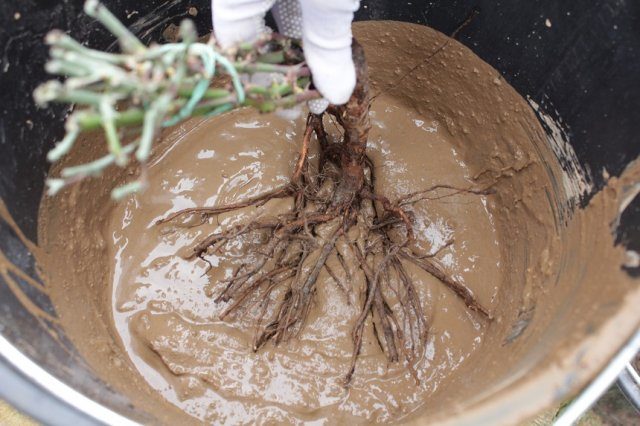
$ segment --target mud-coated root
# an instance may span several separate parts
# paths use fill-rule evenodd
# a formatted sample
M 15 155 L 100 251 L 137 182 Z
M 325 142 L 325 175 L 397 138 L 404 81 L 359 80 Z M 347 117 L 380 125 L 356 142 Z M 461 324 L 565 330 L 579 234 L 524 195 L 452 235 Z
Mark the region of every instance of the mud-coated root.
M 205 218 L 251 206 L 258 206 L 276 198 L 293 198 L 293 208 L 287 213 L 234 226 L 221 232 L 210 234 L 192 247 L 191 257 L 204 259 L 210 254 L 223 254 L 232 246 L 242 243 L 246 251 L 242 256 L 246 261 L 236 268 L 215 297 L 215 302 L 228 304 L 219 317 L 223 319 L 250 312 L 257 318 L 253 349 L 257 350 L 269 342 L 280 344 L 297 335 L 303 328 L 313 302 L 319 275 L 324 271 L 345 294 L 359 294 L 360 313 L 353 326 L 352 337 L 354 346 L 351 364 L 345 374 L 345 384 L 351 381 L 362 346 L 365 328 L 370 318 L 376 340 L 390 362 L 403 362 L 418 381 L 413 367 L 424 352 L 429 327 L 418 290 L 406 268 L 411 263 L 438 279 L 465 303 L 468 308 L 487 320 L 491 318 L 490 314 L 476 299 L 470 290 L 447 274 L 435 259 L 436 252 L 421 256 L 415 252 L 411 215 L 408 209 L 412 204 L 461 193 L 484 194 L 489 192 L 440 185 L 407 195 L 393 202 L 374 192 L 375 177 L 370 162 L 364 156 L 362 168 L 363 184 L 349 194 L 341 184 L 343 178 L 339 162 L 343 155 L 343 143 L 329 142 L 320 116 L 309 115 L 300 155 L 290 184 L 246 201 L 221 207 L 185 209 L 160 221 L 164 223 L 195 215 Z M 313 168 L 308 161 L 308 144 L 315 131 L 323 151 L 320 163 Z M 362 272 L 365 282 L 359 282 L 353 270 Z M 349 251 L 348 256 L 336 249 L 338 244 Z M 346 256 L 356 265 L 347 265 Z
M 292 210 L 275 217 L 254 220 L 208 236 L 194 246 L 191 257 L 204 259 L 210 254 L 222 254 L 239 243 L 245 247 L 244 261 L 225 282 L 215 301 L 228 303 L 220 318 L 250 313 L 257 318 L 253 349 L 257 350 L 269 342 L 284 344 L 303 329 L 311 308 L 321 272 L 325 271 L 343 292 L 359 295 L 360 312 L 351 332 L 354 346 L 351 363 L 345 374 L 345 383 L 350 384 L 362 348 L 364 332 L 370 318 L 376 340 L 390 362 L 404 362 L 418 381 L 414 366 L 424 352 L 429 327 L 418 290 L 406 268 L 411 263 L 438 279 L 465 303 L 467 307 L 486 320 L 492 316 L 476 299 L 471 291 L 444 271 L 434 257 L 437 253 L 419 255 L 415 250 L 412 218 L 408 210 L 412 204 L 464 192 L 484 195 L 488 192 L 440 185 L 410 194 L 393 201 L 375 192 L 374 168 L 365 153 L 369 127 L 369 87 L 363 50 L 354 42 L 353 56 L 357 71 L 357 86 L 349 102 L 342 106 L 331 106 L 329 112 L 345 131 L 340 141 L 331 141 L 324 128 L 322 116 L 309 114 L 297 162 L 289 184 L 249 200 L 221 207 L 185 209 L 160 221 L 164 223 L 195 215 L 205 218 L 251 206 L 259 206 L 276 198 L 292 198 Z M 314 133 L 319 143 L 320 153 L 318 163 L 311 165 L 308 159 L 310 141 Z M 346 256 L 354 263 L 347 265 Z M 341 265 L 336 271 L 331 265 Z

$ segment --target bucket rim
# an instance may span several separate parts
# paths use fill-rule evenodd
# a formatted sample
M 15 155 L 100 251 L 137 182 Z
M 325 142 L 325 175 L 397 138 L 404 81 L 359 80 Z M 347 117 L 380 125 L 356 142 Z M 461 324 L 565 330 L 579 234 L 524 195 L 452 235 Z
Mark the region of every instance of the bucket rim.
M 7 401 L 29 416 L 46 423 L 55 424 L 72 424 L 68 421 L 74 419 L 74 424 L 101 424 L 131 426 L 136 426 L 140 424 L 118 413 L 74 389 L 37 364 L 29 357 L 23 353 L 8 340 L 0 334 L 0 368 L 3 384 L 0 388 L 0 395 Z M 42 409 L 47 406 L 47 410 Z
M 0 386 L 0 395 L 23 412 L 36 419 L 55 424 L 66 423 L 68 419 L 80 417 L 81 421 L 76 424 L 101 424 L 131 426 L 137 426 L 141 424 L 103 405 L 71 387 L 38 365 L 0 334 L 0 369 L 5 384 L 13 383 L 18 386 Z M 618 378 L 631 360 L 640 351 L 640 330 L 639 328 L 614 356 L 611 360 L 581 392 L 553 423 L 558 426 L 570 425 L 580 418 Z M 500 423 L 510 421 L 523 416 L 513 413 L 502 419 Z M 42 408 L 44 404 L 50 408 L 46 413 Z M 33 400 L 44 402 L 34 406 Z M 537 404 L 531 404 L 538 410 Z

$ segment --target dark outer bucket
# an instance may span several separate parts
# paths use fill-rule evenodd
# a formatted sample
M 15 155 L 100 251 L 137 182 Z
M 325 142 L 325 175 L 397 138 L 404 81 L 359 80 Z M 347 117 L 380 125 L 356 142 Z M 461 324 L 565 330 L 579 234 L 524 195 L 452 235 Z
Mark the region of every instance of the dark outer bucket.
M 357 20 L 398 20 L 427 25 L 456 38 L 497 69 L 518 92 L 539 104 L 544 112 L 560 122 L 582 166 L 588 173 L 595 193 L 604 186 L 603 169 L 615 177 L 640 154 L 640 28 L 640 2 L 611 0 L 539 1 L 450 0 L 442 1 L 420 1 L 364 0 L 357 14 Z M 82 13 L 82 0 L 54 1 L 5 1 L 0 6 L 0 97 L 0 198 L 5 201 L 11 214 L 29 239 L 36 241 L 38 209 L 48 168 L 45 154 L 63 134 L 64 107 L 38 109 L 31 98 L 33 89 L 47 78 L 43 68 L 48 54 L 42 38 L 53 28 L 66 29 L 76 38 L 96 48 L 113 47 L 113 37 Z M 0 278 L 0 332 L 8 345 L 31 359 L 54 377 L 109 409 L 140 421 L 152 421 L 154 416 L 136 410 L 125 397 L 111 389 L 94 375 L 65 337 L 64 330 L 56 330 L 57 339 L 27 312 Z M 0 394 L 38 419 L 50 424 L 87 424 L 118 421 L 118 417 L 103 417 L 101 411 L 79 409 L 77 395 L 51 391 L 51 385 L 26 376 L 14 353 L 0 348 Z M 210 31 L 210 6 L 207 1 L 150 1 L 138 2 L 115 0 L 104 3 L 146 42 L 162 39 L 161 33 L 170 23 L 177 24 L 185 17 L 194 19 L 201 34 Z M 36 277 L 33 258 L 11 229 L 0 221 L 0 249 L 16 265 Z M 616 241 L 640 252 L 640 202 L 637 198 L 623 213 Z M 50 313 L 55 313 L 47 297 L 25 284 L 22 289 L 34 302 Z M 578 389 L 570 386 L 557 400 L 567 397 Z M 640 276 L 639 269 L 628 268 L 629 275 Z M 193 6 L 197 9 L 197 17 L 188 13 Z M 586 204 L 592 194 L 586 194 L 581 203 Z

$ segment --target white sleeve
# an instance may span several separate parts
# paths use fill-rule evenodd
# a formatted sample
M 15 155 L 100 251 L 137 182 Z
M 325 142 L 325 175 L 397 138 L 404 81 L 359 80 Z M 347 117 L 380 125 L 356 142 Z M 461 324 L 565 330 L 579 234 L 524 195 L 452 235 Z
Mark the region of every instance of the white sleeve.
M 327 100 L 334 104 L 343 104 L 347 102 L 355 87 L 356 81 L 356 73 L 351 54 L 352 35 L 351 28 L 354 12 L 359 8 L 359 0 L 301 0 L 303 24 L 303 38 L 305 57 L 311 70 L 316 87 Z
M 351 55 L 351 46 L 352 40 L 351 25 L 354 13 L 359 8 L 359 0 L 276 0 L 221 0 L 212 0 L 212 7 L 214 34 L 221 47 L 229 47 L 240 42 L 252 41 L 266 31 L 264 16 L 269 9 L 274 8 L 273 13 L 280 32 L 289 37 L 303 38 L 305 58 L 312 72 L 315 86 L 325 98 L 310 102 L 310 109 L 315 112 L 322 112 L 330 102 L 334 104 L 343 104 L 347 102 L 356 84 L 356 74 Z
M 253 41 L 266 30 L 264 19 L 265 14 L 273 5 L 275 0 L 212 0 L 212 18 L 214 35 L 219 44 L 224 48 L 226 48 L 241 42 Z

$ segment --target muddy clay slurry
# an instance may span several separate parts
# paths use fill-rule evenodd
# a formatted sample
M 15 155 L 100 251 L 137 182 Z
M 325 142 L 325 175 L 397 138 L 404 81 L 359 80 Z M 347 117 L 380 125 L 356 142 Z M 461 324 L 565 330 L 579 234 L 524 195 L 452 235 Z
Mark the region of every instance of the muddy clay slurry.
M 293 197 L 274 199 L 263 205 L 210 216 L 194 214 L 159 223 L 186 208 L 234 204 L 278 188 L 290 181 L 305 128 L 305 118 L 292 122 L 246 110 L 207 120 L 192 120 L 170 133 L 148 170 L 149 189 L 107 209 L 103 207 L 92 231 L 104 246 L 102 268 L 94 272 L 110 278 L 111 290 L 103 302 L 119 341 L 137 370 L 162 396 L 195 417 L 210 421 L 247 422 L 258 417 L 275 423 L 350 418 L 382 422 L 397 419 L 421 406 L 483 343 L 483 335 L 492 320 L 472 310 L 453 291 L 413 262 L 404 262 L 382 291 L 392 311 L 410 296 L 404 287 L 410 279 L 422 316 L 415 329 L 407 315 L 398 315 L 393 328 L 408 336 L 425 333 L 424 342 L 410 340 L 396 351 L 414 350 L 409 345 L 421 345 L 417 357 L 390 362 L 375 326 L 380 327 L 379 314 L 365 318 L 355 373 L 345 386 L 354 355 L 354 325 L 359 321 L 366 296 L 364 272 L 355 267 L 371 239 L 358 245 L 358 227 L 336 239 L 336 251 L 320 271 L 304 323 L 287 343 L 268 343 L 255 352 L 258 323 L 276 314 L 274 305 L 251 299 L 229 314 L 235 300 L 219 300 L 232 278 L 246 270 L 247 262 L 260 262 L 259 258 L 247 259 L 247 247 L 261 243 L 254 234 L 222 246 L 213 244 L 195 258 L 191 249 L 213 233 L 246 227 L 291 210 Z M 381 59 L 376 48 L 368 51 L 374 97 L 367 151 L 375 175 L 374 190 L 391 201 L 439 185 L 448 186 L 430 192 L 425 199 L 409 205 L 416 246 L 426 261 L 435 261 L 445 273 L 470 290 L 479 306 L 488 314 L 506 277 L 490 195 L 457 190 L 486 187 L 500 177 L 489 174 L 483 180 L 468 166 L 463 144 L 457 139 L 487 138 L 485 133 L 499 131 L 497 137 L 508 139 L 514 131 L 509 124 L 487 127 L 482 121 L 492 118 L 494 105 L 453 111 L 453 117 L 444 119 L 442 114 L 450 106 L 430 97 L 430 92 L 448 90 L 438 82 L 433 69 L 415 70 L 411 76 L 402 77 L 402 51 L 392 47 Z M 444 72 L 463 70 L 480 80 L 490 79 L 489 89 L 500 89 L 491 70 L 457 45 Z M 400 79 L 419 82 L 436 77 L 430 88 L 417 87 L 425 98 L 415 100 L 395 87 Z M 379 29 L 389 34 L 385 41 L 393 43 L 398 24 L 371 24 L 362 26 L 362 38 Z M 453 43 L 426 28 L 415 34 L 433 43 Z M 324 118 L 328 138 L 339 139 L 339 128 L 331 118 Z M 315 137 L 309 146 L 309 164 L 319 165 L 318 143 Z M 527 110 L 525 102 L 508 91 L 503 101 Z M 376 265 L 389 259 L 370 256 L 371 273 L 379 273 Z M 313 230 L 328 240 L 332 228 Z M 287 296 L 277 290 L 265 296 L 275 300 Z M 392 69 L 378 69 L 378 63 L 387 58 Z M 462 116 L 472 120 L 462 127 L 456 121 Z M 86 194 L 71 196 L 79 204 Z M 292 277 L 279 275 L 274 284 Z M 423 105 L 422 111 L 414 107 L 416 101 Z
M 286 341 L 255 339 L 269 329 L 262 322 L 274 316 L 287 291 L 275 288 L 311 266 L 304 265 L 288 274 L 275 273 L 263 284 L 276 290 L 243 298 L 221 298 L 233 280 L 261 259 L 255 252 L 266 244 L 265 236 L 255 232 L 194 252 L 194 247 L 215 233 L 243 230 L 291 211 L 296 197 L 280 197 L 259 205 L 213 215 L 189 214 L 166 220 L 186 208 L 232 205 L 275 190 L 290 182 L 305 131 L 305 117 L 292 121 L 243 109 L 214 119 L 193 119 L 165 133 L 147 170 L 148 189 L 117 204 L 109 200 L 109 190 L 134 176 L 138 170 L 118 171 L 80 184 L 42 202 L 39 241 L 47 253 L 48 288 L 65 330 L 94 368 L 105 380 L 163 421 L 185 421 L 184 413 L 204 421 L 238 423 L 293 423 L 309 421 L 388 422 L 448 399 L 442 390 L 468 376 L 479 382 L 494 377 L 491 368 L 473 369 L 492 359 L 511 365 L 515 356 L 505 346 L 524 333 L 541 292 L 536 283 L 554 279 L 562 265 L 557 236 L 567 200 L 550 149 L 545 150 L 545 135 L 530 106 L 496 72 L 459 43 L 423 26 L 386 22 L 356 24 L 353 32 L 366 51 L 373 94 L 367 149 L 373 192 L 392 200 L 441 185 L 419 201 L 407 204 L 419 258 L 403 262 L 404 278 L 397 268 L 382 290 L 386 304 L 363 320 L 362 343 L 353 373 L 354 335 L 367 294 L 365 283 L 390 256 L 370 256 L 371 272 L 356 267 L 371 241 L 362 242 L 356 225 L 340 234 L 330 223 L 324 228 L 307 223 L 295 237 L 302 248 L 309 239 L 334 242 L 336 247 L 320 270 L 302 323 Z M 400 314 L 389 327 L 400 332 L 405 342 L 396 348 L 398 362 L 389 362 L 389 342 L 378 328 L 386 313 L 408 302 L 407 281 L 413 284 L 413 311 L 425 314 L 418 322 Z M 96 157 L 104 142 L 89 135 L 60 167 Z M 421 260 L 432 262 L 472 295 L 465 299 L 419 265 Z M 316 137 L 310 139 L 308 161 L 317 170 L 322 161 Z M 327 116 L 323 122 L 329 139 L 340 139 L 340 127 Z M 328 186 L 313 193 L 328 196 L 340 189 Z M 289 247 L 282 259 L 299 255 Z M 424 331 L 424 339 L 411 339 Z
M 307 321 L 297 338 L 276 347 L 267 345 L 253 354 L 252 348 L 257 311 L 243 308 L 223 321 L 218 319 L 231 304 L 213 301 L 245 257 L 244 246 L 227 247 L 225 253 L 213 252 L 197 260 L 185 259 L 185 250 L 214 230 L 252 222 L 287 208 L 288 200 L 267 203 L 264 207 L 220 216 L 199 227 L 155 225 L 156 221 L 176 210 L 194 206 L 225 204 L 270 190 L 287 180 L 297 153 L 296 146 L 305 122 L 289 123 L 272 116 L 259 116 L 249 111 L 231 114 L 223 118 L 194 124 L 150 172 L 151 190 L 117 207 L 108 232 L 115 242 L 112 253 L 118 266 L 114 276 L 113 299 L 114 320 L 124 343 L 132 347 L 140 369 L 144 370 L 154 361 L 160 361 L 162 379 L 172 385 L 166 396 L 201 416 L 211 415 L 239 419 L 269 414 L 280 420 L 291 420 L 290 416 L 308 420 L 321 416 L 362 414 L 380 420 L 390 419 L 422 400 L 447 374 L 468 357 L 481 342 L 483 324 L 440 283 L 417 268 L 408 269 L 415 281 L 432 333 L 416 368 L 419 386 L 403 364 L 389 364 L 368 327 L 358 367 L 348 391 L 343 385 L 353 353 L 352 330 L 363 303 L 361 288 L 351 288 L 351 282 L 357 282 L 354 254 L 340 245 L 345 271 L 336 255 L 329 263 L 337 281 L 324 269 Z M 373 108 L 374 124 L 369 150 L 379 168 L 378 191 L 396 197 L 439 182 L 433 180 L 446 175 L 448 183 L 468 186 L 466 169 L 445 137 L 432 130 L 436 124 L 388 98 L 380 97 Z M 466 283 L 477 283 L 473 291 L 489 304 L 501 280 L 497 236 L 481 195 L 461 195 L 443 198 L 443 202 L 415 208 L 416 239 L 430 253 L 437 253 L 444 267 Z M 431 160 L 419 152 L 428 147 Z M 214 401 L 234 403 L 208 406 Z M 395 143 L 399 135 L 408 143 Z M 212 134 L 220 142 L 211 144 Z

